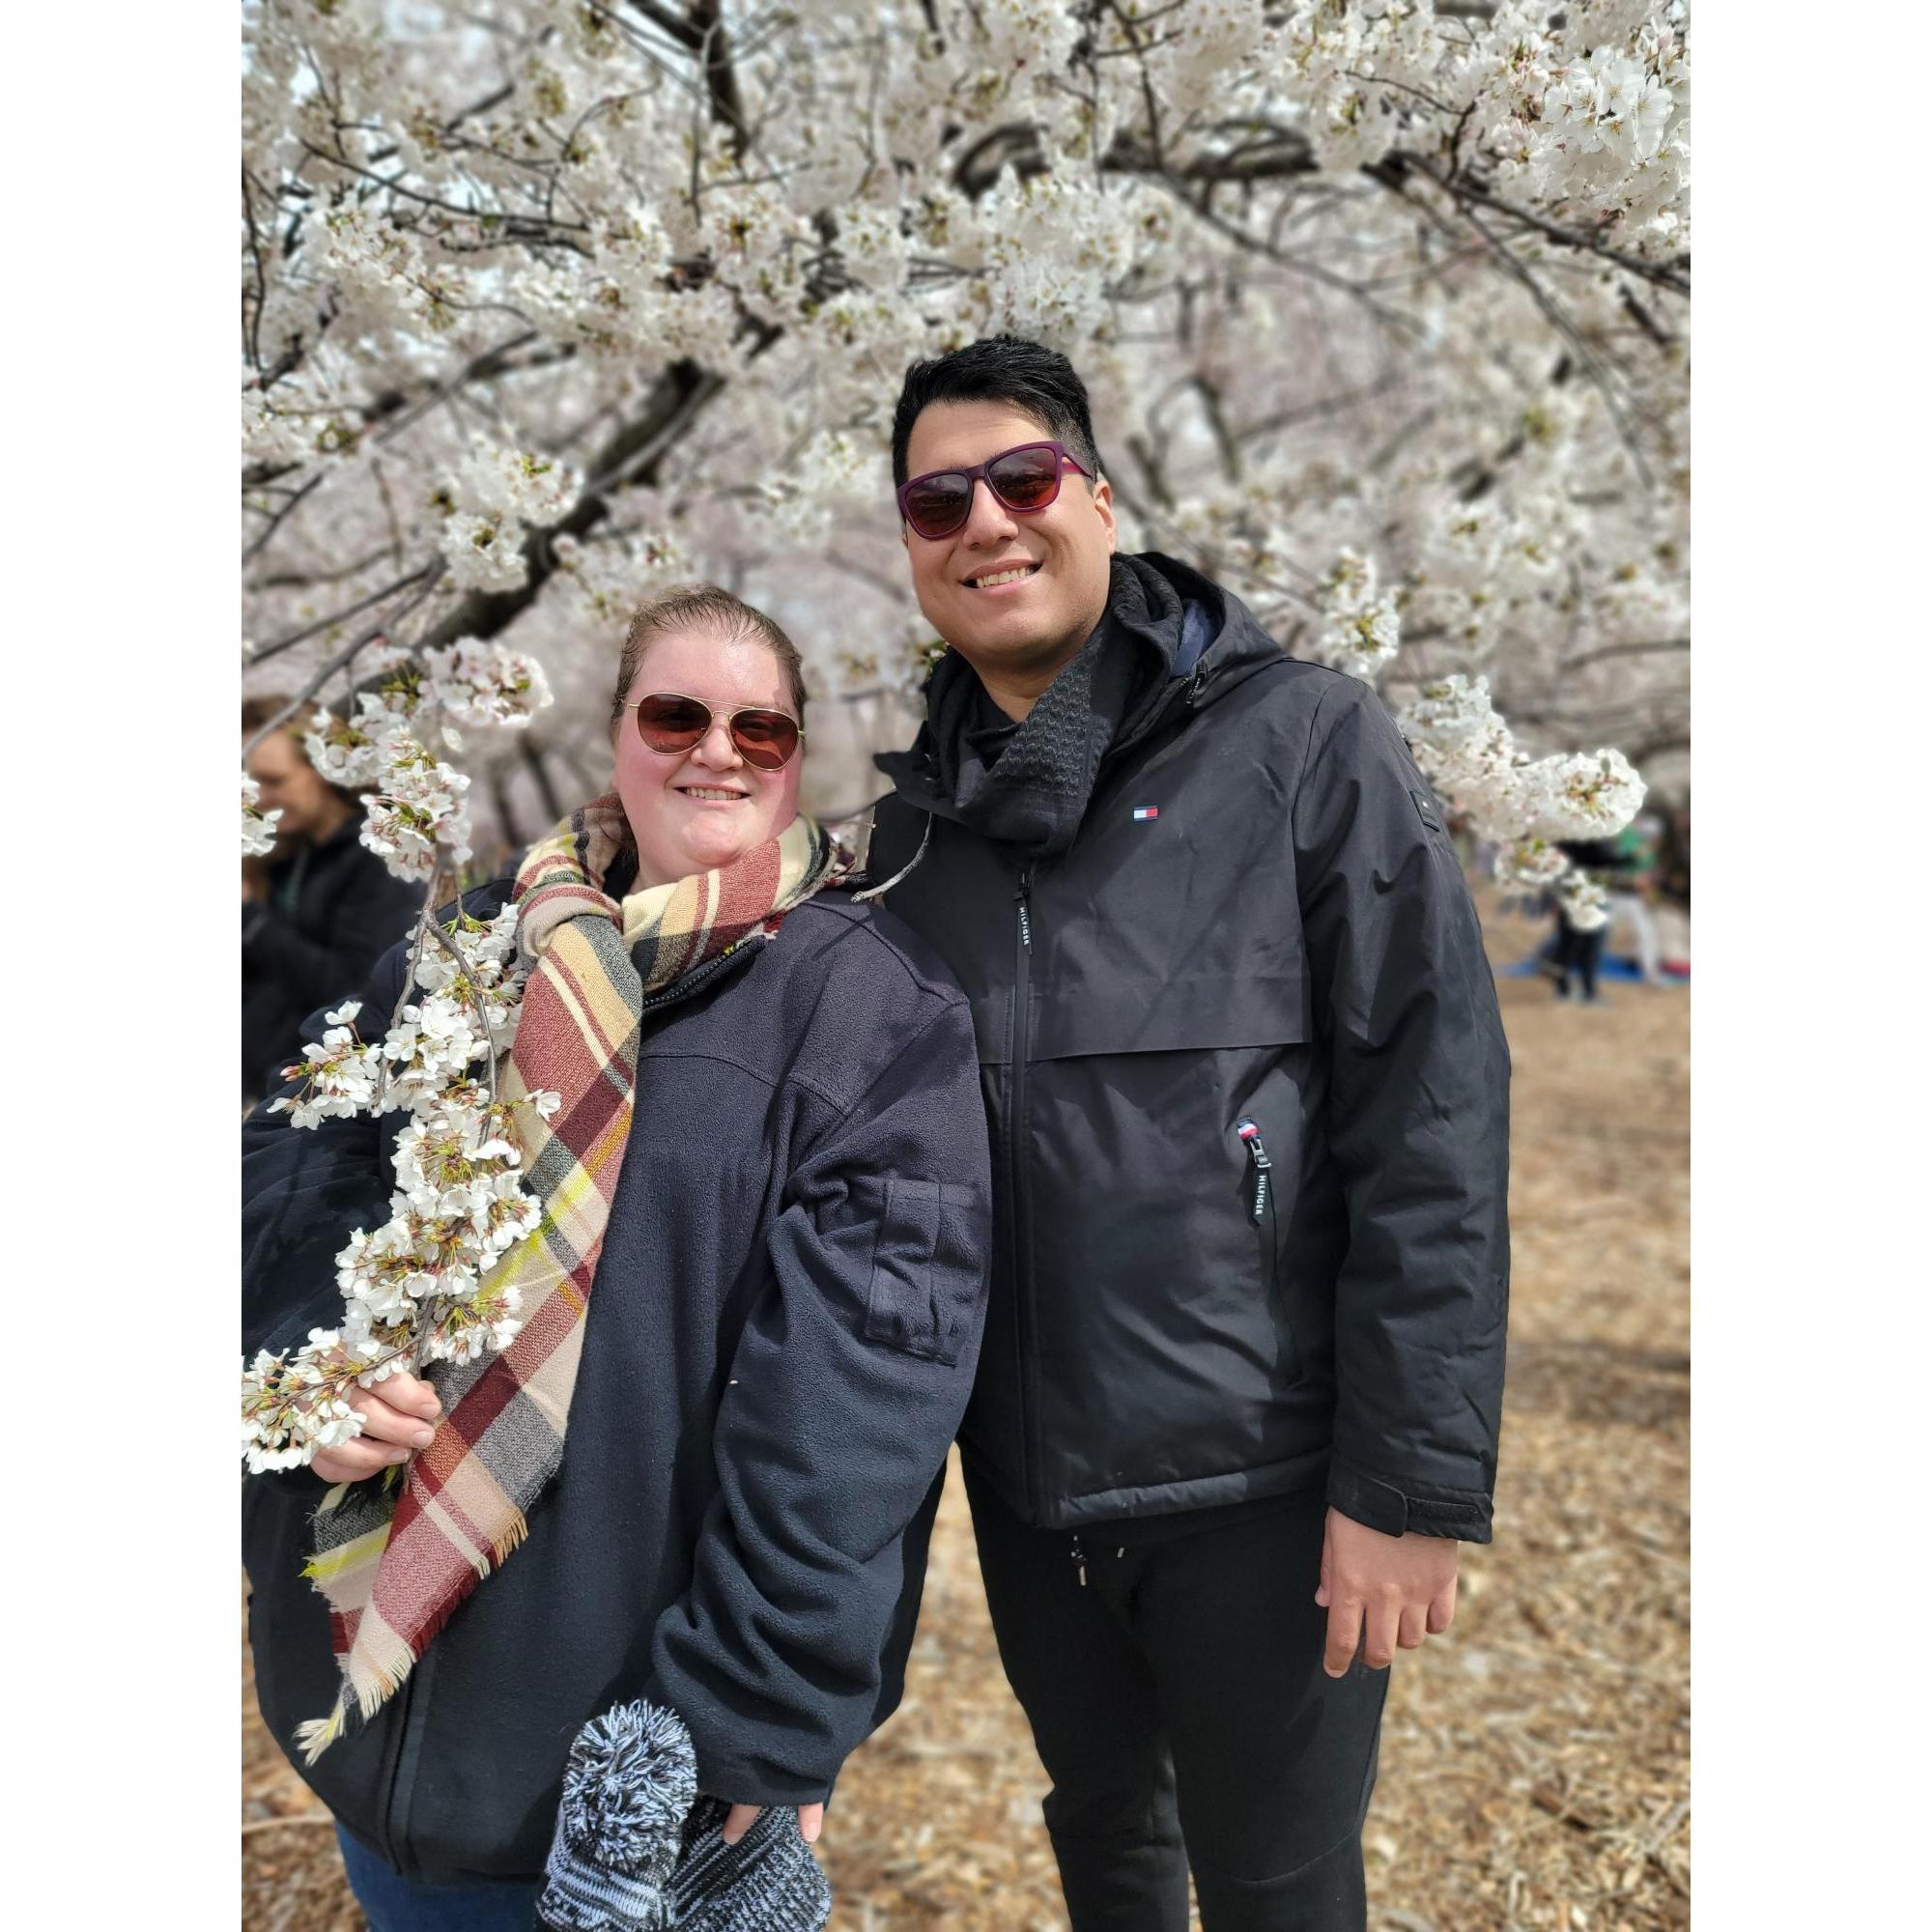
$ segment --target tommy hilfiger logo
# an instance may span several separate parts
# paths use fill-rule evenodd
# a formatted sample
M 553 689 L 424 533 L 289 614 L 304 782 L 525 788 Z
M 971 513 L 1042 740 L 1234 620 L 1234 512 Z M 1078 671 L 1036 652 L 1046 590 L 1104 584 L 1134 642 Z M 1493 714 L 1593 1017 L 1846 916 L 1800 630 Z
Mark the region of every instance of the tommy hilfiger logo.
M 1133 808 L 1132 816 L 1135 821 L 1144 821 L 1156 819 L 1159 814 L 1158 807 L 1149 806 Z

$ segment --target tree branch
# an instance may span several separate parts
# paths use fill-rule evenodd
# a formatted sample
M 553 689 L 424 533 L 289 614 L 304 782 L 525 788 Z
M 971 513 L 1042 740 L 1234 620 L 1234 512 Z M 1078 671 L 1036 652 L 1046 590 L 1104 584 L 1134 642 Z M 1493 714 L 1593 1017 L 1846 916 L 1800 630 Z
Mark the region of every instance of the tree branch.
M 253 559 L 272 537 L 294 509 L 319 486 L 326 472 L 318 471 L 298 488 L 293 491 L 288 501 L 270 516 L 267 525 L 243 550 L 242 560 L 244 565 Z
M 1669 265 L 1648 261 L 1612 247 L 1577 230 L 1568 228 L 1499 198 L 1460 173 L 1446 173 L 1426 158 L 1401 150 L 1397 156 L 1405 166 L 1426 175 L 1461 204 L 1473 203 L 1514 219 L 1571 248 L 1597 255 L 1655 284 L 1688 297 L 1690 287 L 1688 277 Z
M 1311 145 L 1299 130 L 1261 123 L 1261 138 L 1219 153 L 1201 154 L 1170 167 L 1157 145 L 1143 145 L 1130 130 L 1117 134 L 1099 164 L 1103 173 L 1161 176 L 1203 185 L 1288 179 L 1318 172 Z M 1652 283 L 1688 297 L 1690 282 L 1677 266 L 1644 259 L 1501 199 L 1461 171 L 1446 171 L 1428 158 L 1406 150 L 1395 150 L 1363 172 L 1382 185 L 1398 191 L 1402 176 L 1411 169 L 1426 176 L 1451 196 L 1466 218 L 1468 205 L 1485 208 L 1520 223 L 1572 250 L 1600 257 Z M 965 148 L 953 165 L 954 186 L 975 199 L 1010 164 L 1024 178 L 1044 172 L 1047 165 L 1034 123 L 1009 123 L 988 130 Z
M 245 164 L 242 172 L 244 214 L 254 275 L 254 304 L 247 321 L 247 353 L 249 365 L 260 372 L 260 322 L 266 303 L 266 276 L 250 191 L 251 185 Z
M 441 575 L 443 564 L 439 560 L 379 589 L 339 610 L 258 649 L 249 662 L 259 664 L 283 652 L 418 582 L 428 574 Z
M 1656 653 L 1689 650 L 1691 639 L 1685 636 L 1669 639 L 1622 642 L 1604 646 L 1564 661 L 1556 667 L 1556 676 L 1565 676 L 1586 666 L 1606 660 Z
M 242 748 L 242 762 L 244 767 L 254 749 L 272 733 L 298 716 L 329 679 L 352 665 L 355 656 L 412 611 L 434 591 L 445 572 L 440 560 L 420 575 L 420 585 L 404 606 L 362 633 L 318 669 L 298 695 L 282 707 L 248 739 Z
M 693 0 L 686 14 L 681 16 L 658 0 L 630 0 L 634 9 L 689 51 L 700 57 L 713 119 L 730 131 L 734 158 L 742 161 L 751 145 L 751 131 L 732 62 L 731 41 L 723 19 L 720 0 Z

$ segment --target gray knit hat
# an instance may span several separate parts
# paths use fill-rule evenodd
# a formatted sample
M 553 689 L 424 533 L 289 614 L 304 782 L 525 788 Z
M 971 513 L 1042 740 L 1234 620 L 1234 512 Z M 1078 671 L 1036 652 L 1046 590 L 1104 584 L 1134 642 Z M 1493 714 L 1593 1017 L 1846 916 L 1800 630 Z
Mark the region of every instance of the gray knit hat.
M 829 1883 L 799 1834 L 791 1806 L 766 1806 L 735 1846 L 725 1846 L 718 1833 L 730 1807 L 721 1800 L 697 1796 L 695 1753 L 687 1729 L 675 1713 L 641 1701 L 616 1707 L 583 1726 L 571 1748 L 538 1917 L 540 1924 L 563 1932 L 823 1932 L 832 1909 Z

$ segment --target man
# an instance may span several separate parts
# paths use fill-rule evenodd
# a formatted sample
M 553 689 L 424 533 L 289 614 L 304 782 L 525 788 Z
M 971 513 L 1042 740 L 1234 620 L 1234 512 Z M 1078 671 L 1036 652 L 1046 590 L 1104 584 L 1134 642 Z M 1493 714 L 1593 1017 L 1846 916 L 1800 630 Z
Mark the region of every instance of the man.
M 249 1102 L 280 1084 L 280 1068 L 297 1053 L 303 1017 L 359 989 L 379 955 L 405 934 L 421 905 L 421 889 L 390 876 L 381 860 L 358 842 L 361 815 L 355 800 L 312 769 L 294 731 L 282 727 L 269 733 L 248 758 L 247 770 L 260 785 L 259 810 L 280 810 L 278 844 L 265 862 L 243 861 L 242 1094 Z M 243 744 L 285 708 L 286 700 L 257 696 L 241 708 Z
M 1184 1932 L 1190 1865 L 1207 1932 L 1363 1927 L 1361 1838 L 1390 1660 L 1452 1621 L 1459 1540 L 1489 1540 L 1506 1307 L 1506 1050 L 1476 919 L 1435 800 L 1379 700 L 1358 680 L 1286 656 L 1233 595 L 1165 555 L 1122 556 L 1082 384 L 1062 355 L 1002 336 L 909 370 L 893 434 L 903 538 L 921 609 L 947 642 L 915 748 L 877 760 L 896 788 L 876 810 L 870 867 L 892 907 L 944 955 L 972 1003 L 995 1156 L 996 1240 L 989 1321 L 961 1451 L 1001 1657 L 1053 1783 L 1044 1810 L 1075 1932 Z

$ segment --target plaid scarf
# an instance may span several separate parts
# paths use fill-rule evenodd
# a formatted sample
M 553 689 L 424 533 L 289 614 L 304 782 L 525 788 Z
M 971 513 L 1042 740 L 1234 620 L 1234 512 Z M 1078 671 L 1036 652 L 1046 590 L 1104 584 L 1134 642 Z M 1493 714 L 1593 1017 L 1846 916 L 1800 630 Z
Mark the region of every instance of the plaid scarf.
M 310 1763 L 344 1731 L 353 1705 L 366 1720 L 397 1688 L 469 1590 L 505 1561 L 526 1533 L 526 1513 L 560 1464 L 590 1295 L 633 1117 L 640 1015 L 647 997 L 677 985 L 746 942 L 769 939 L 790 908 L 851 872 L 851 856 L 803 814 L 780 836 L 724 867 L 611 899 L 602 882 L 630 838 L 620 803 L 612 792 L 582 808 L 526 854 L 515 882 L 520 958 L 530 967 L 512 1046 L 498 1065 L 497 1094 L 514 1104 L 548 1088 L 562 1101 L 547 1122 L 531 1105 L 516 1107 L 526 1179 L 544 1210 L 539 1231 L 501 1257 L 489 1280 L 521 1291 L 524 1323 L 507 1350 L 468 1364 L 438 1364 L 433 1376 L 444 1409 L 430 1445 L 411 1460 L 398 1486 L 364 1480 L 333 1489 L 314 1518 L 315 1548 L 305 1572 L 329 1602 L 332 1644 L 345 1679 L 333 1713 L 298 1726 L 296 1742 Z

